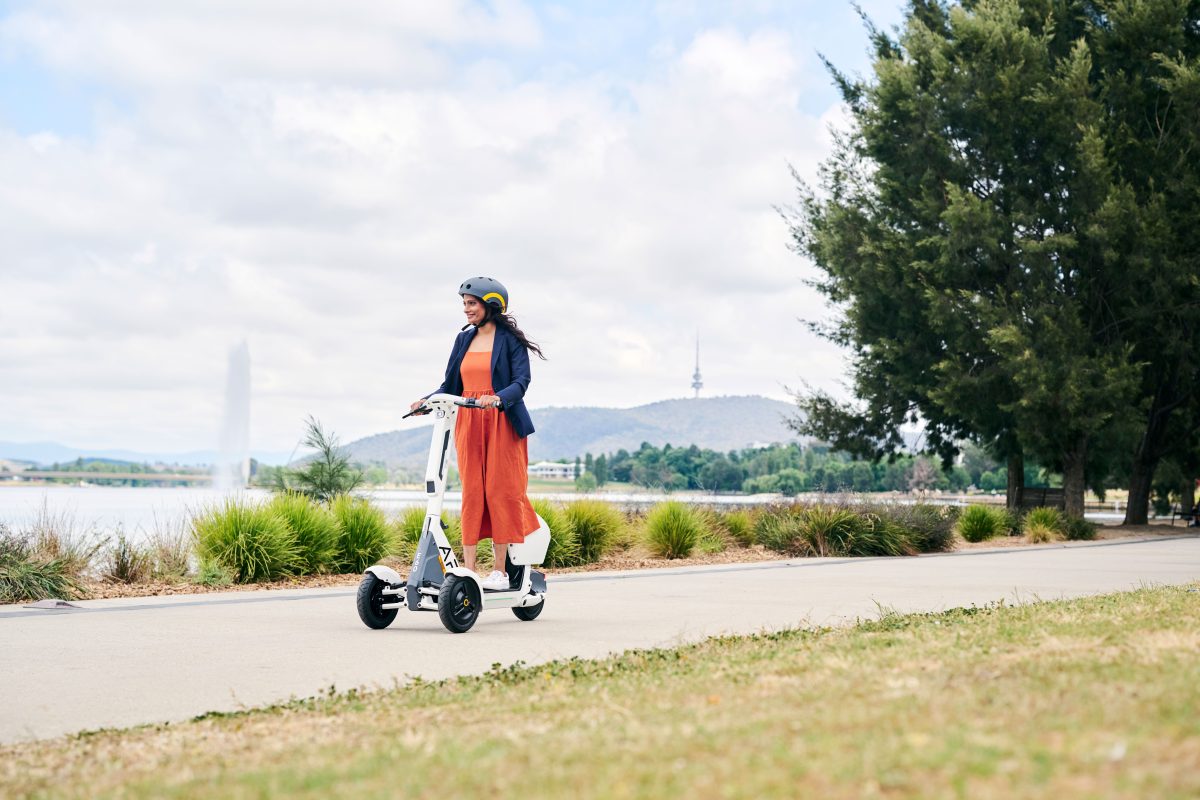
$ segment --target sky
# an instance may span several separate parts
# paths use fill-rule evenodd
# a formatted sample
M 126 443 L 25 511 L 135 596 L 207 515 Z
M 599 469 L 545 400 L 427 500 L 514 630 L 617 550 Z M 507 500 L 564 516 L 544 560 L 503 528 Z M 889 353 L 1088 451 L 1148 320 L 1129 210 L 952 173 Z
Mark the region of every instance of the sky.
M 771 2 L 444 0 L 436 3 L 159 0 L 0 0 L 0 440 L 167 452 L 214 448 L 219 438 L 230 354 L 245 341 L 251 361 L 250 447 L 289 452 L 311 414 L 345 441 L 397 428 L 408 403 L 439 385 L 453 339 L 463 322 L 457 287 L 468 276 L 492 276 L 507 285 L 517 323 L 549 356 L 534 363 L 529 408 L 561 405 L 626 407 L 689 395 L 698 335 L 704 396 L 758 394 L 785 400 L 805 384 L 844 394 L 845 356 L 803 324 L 834 313 L 805 281 L 816 276 L 812 266 L 788 249 L 788 228 L 777 210 L 797 197 L 789 165 L 811 180 L 845 114 L 819 55 L 846 72 L 870 73 L 867 34 L 851 2 Z M 899 24 L 901 2 L 865 0 L 858 5 L 881 28 Z

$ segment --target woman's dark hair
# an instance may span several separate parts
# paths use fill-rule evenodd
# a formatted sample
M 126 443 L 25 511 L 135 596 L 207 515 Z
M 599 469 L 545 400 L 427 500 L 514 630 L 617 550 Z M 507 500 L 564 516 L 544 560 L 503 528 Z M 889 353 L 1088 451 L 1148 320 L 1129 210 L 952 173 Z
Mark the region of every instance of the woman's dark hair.
M 503 327 L 516 337 L 519 342 L 529 351 L 536 355 L 543 360 L 547 360 L 539 345 L 529 339 L 526 335 L 517 325 L 516 320 L 513 316 L 499 311 L 490 304 L 484 304 L 488 310 L 488 319 Z

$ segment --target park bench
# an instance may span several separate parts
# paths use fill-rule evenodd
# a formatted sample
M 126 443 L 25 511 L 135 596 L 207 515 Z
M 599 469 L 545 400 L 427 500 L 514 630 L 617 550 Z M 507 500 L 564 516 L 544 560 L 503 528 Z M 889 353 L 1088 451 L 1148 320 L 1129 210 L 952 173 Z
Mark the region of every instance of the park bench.
M 1183 520 L 1190 525 L 1193 521 L 1195 517 L 1191 510 L 1186 510 L 1179 506 L 1173 506 L 1171 516 L 1171 525 L 1174 526 L 1176 518 Z
M 1065 509 L 1065 497 L 1063 488 L 1037 487 L 1022 487 L 1020 507 L 1024 510 L 1040 507 L 1046 507 L 1055 508 L 1061 511 Z

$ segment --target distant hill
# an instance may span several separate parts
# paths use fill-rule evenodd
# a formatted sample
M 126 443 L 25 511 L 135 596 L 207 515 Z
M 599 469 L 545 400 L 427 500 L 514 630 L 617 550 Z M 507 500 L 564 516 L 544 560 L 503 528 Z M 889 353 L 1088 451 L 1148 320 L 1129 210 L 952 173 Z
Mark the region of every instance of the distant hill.
M 723 451 L 776 442 L 796 441 L 799 437 L 786 427 L 784 420 L 796 412 L 792 404 L 757 396 L 728 396 L 711 398 L 667 400 L 627 409 L 592 407 L 551 407 L 531 410 L 537 431 L 529 440 L 530 461 L 570 458 L 587 453 L 613 453 L 620 449 L 636 450 L 644 441 L 659 447 L 669 443 L 675 446 L 691 446 Z M 362 463 L 382 462 L 390 466 L 424 467 L 430 444 L 428 425 L 370 436 L 344 445 L 351 459 Z
M 77 448 L 54 442 L 18 442 L 0 441 L 0 458 L 29 461 L 42 466 L 57 463 L 68 463 L 80 458 L 87 460 L 101 459 L 137 463 L 147 463 L 176 464 L 186 466 L 200 466 L 215 463 L 219 457 L 217 452 L 212 450 L 170 453 L 137 452 L 113 448 Z M 283 464 L 287 462 L 291 454 L 277 451 L 252 451 L 251 455 L 262 463 L 271 464 Z

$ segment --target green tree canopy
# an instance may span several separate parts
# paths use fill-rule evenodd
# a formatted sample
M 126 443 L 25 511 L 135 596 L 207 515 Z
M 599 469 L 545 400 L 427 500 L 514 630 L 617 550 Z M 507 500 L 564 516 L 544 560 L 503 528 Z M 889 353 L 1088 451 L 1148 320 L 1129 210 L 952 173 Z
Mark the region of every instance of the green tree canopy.
M 1153 137 L 1149 119 L 1170 129 L 1195 115 L 1197 2 L 1038 0 L 978 0 L 960 4 L 915 0 L 897 38 L 870 29 L 876 59 L 871 81 L 833 73 L 851 112 L 851 123 L 821 171 L 819 192 L 804 187 L 793 221 L 794 247 L 813 261 L 822 275 L 817 285 L 843 313 L 826 335 L 850 349 L 855 406 L 818 392 L 802 397 L 796 427 L 855 453 L 876 458 L 902 450 L 901 425 L 923 422 L 928 450 L 949 461 L 962 439 L 975 440 L 1009 462 L 1011 503 L 1028 454 L 1063 473 L 1069 511 L 1081 515 L 1086 479 L 1132 448 L 1138 430 L 1128 422 L 1153 406 L 1155 332 L 1141 309 L 1143 284 L 1158 303 L 1196 291 L 1196 260 L 1163 259 L 1178 248 L 1162 219 L 1166 202 L 1138 188 L 1156 174 L 1166 184 L 1196 170 L 1175 158 L 1171 175 L 1144 150 Z M 1151 85 L 1160 108 L 1131 96 Z

